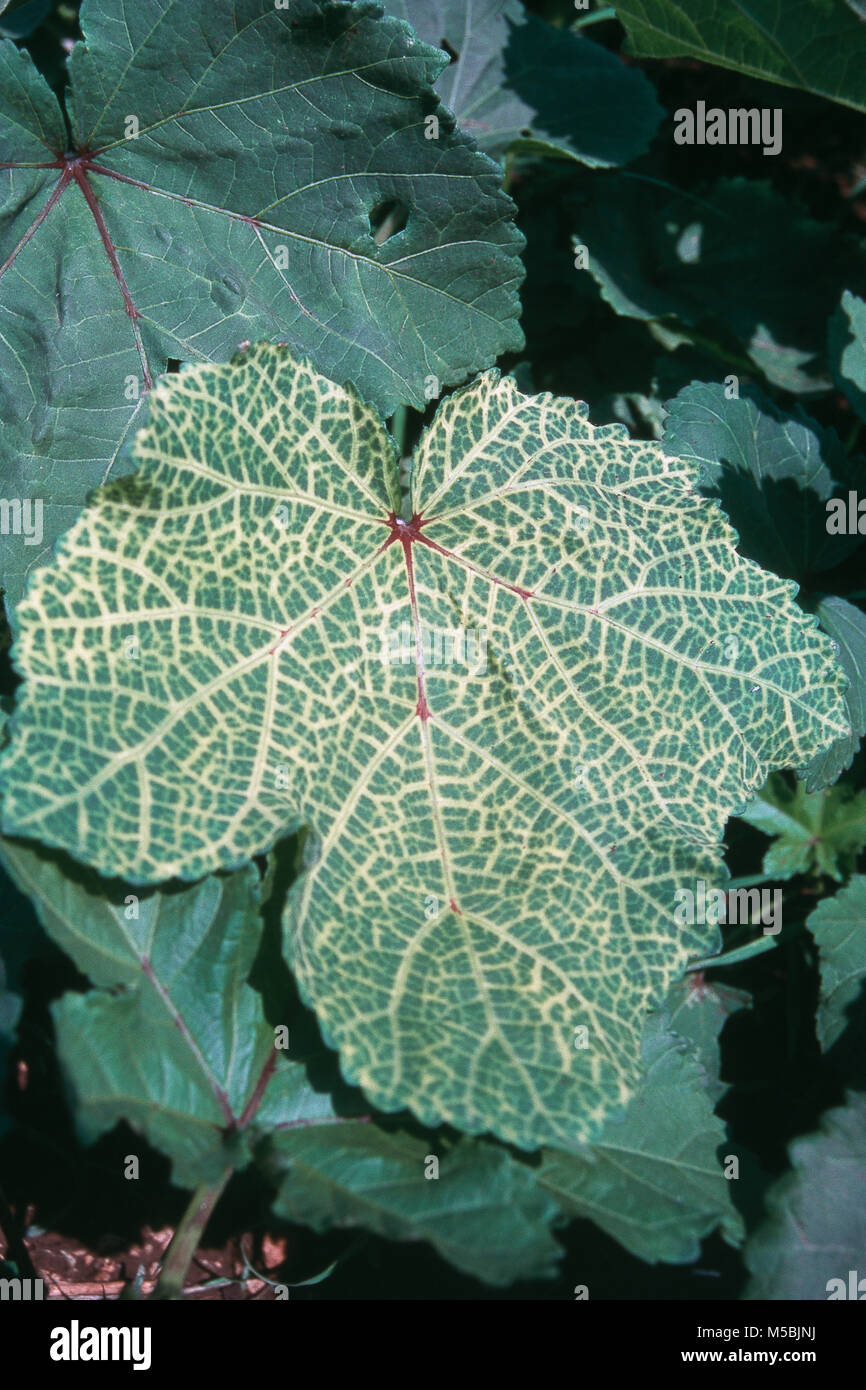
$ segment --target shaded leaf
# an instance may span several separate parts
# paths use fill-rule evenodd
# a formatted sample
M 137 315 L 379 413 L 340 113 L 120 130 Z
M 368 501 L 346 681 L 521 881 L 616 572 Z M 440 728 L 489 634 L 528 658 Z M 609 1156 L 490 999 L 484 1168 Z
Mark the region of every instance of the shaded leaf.
M 851 764 L 866 730 L 866 616 L 852 604 L 838 597 L 827 597 L 820 601 L 815 611 L 821 628 L 836 642 L 839 663 L 850 683 L 844 697 L 851 725 L 851 733 L 835 740 L 825 752 L 817 754 L 807 766 L 806 790 L 811 792 L 832 784 Z
M 385 1111 L 410 1107 L 423 1122 L 496 1133 L 523 1146 L 588 1138 L 634 1089 L 642 1012 L 696 954 L 715 949 L 716 926 L 685 929 L 674 918 L 678 887 L 719 874 L 721 827 L 772 765 L 800 762 L 843 730 L 841 676 L 826 640 L 795 607 L 790 586 L 738 557 L 721 511 L 691 488 L 692 470 L 613 426 L 595 430 L 572 400 L 526 396 L 492 372 L 443 403 L 412 461 L 412 521 L 400 519 L 396 450 L 372 409 L 281 349 L 264 345 L 227 367 L 195 367 L 161 383 L 136 451 L 143 471 L 104 490 L 65 539 L 56 565 L 41 570 L 23 607 L 14 658 L 24 679 L 4 756 L 6 830 L 67 847 L 97 867 L 148 882 L 238 865 L 302 823 L 308 827 L 304 876 L 293 885 L 286 912 L 286 949 L 304 995 L 342 1059 L 344 1074 Z M 721 637 L 738 633 L 736 657 L 718 651 Z
M 854 1284 L 866 1268 L 866 1095 L 850 1093 L 845 1106 L 827 1112 L 818 1132 L 795 1140 L 788 1149 L 792 1167 L 775 1185 L 767 1196 L 768 1219 L 746 1243 L 745 1260 L 753 1276 L 743 1296 L 747 1299 L 792 1300 L 827 1300 L 831 1295 L 848 1297 L 849 1270 L 857 1271 Z M 862 1289 L 853 1296 L 862 1297 Z M 831 1280 L 843 1281 L 832 1286 Z
M 6 1109 L 5 1098 L 10 1058 L 22 1005 L 22 1001 L 19 995 L 7 987 L 7 975 L 4 960 L 0 956 L 0 1137 L 5 1132 L 9 1125 Z
M 802 581 L 806 575 L 840 564 L 861 542 L 862 537 L 828 534 L 826 501 L 842 495 L 850 475 L 846 453 L 834 430 L 825 429 L 798 408 L 792 414 L 783 411 L 754 386 L 737 399 L 728 399 L 721 383 L 693 383 L 668 402 L 663 441 L 664 451 L 703 466 L 702 491 L 719 500 L 739 534 L 741 553 L 775 572 Z
M 722 0 L 616 0 L 616 14 L 628 32 L 627 51 L 640 57 L 663 58 L 686 55 L 759 78 L 808 91 L 866 112 L 866 30 L 846 0 L 785 0 L 750 0 L 748 5 Z
M 113 5 L 86 4 L 81 14 L 86 38 L 70 54 L 68 102 L 73 154 L 59 104 L 23 50 L 0 43 L 0 404 L 4 421 L 2 456 L 6 495 L 43 503 L 40 522 L 0 537 L 0 577 L 15 602 L 26 576 L 75 517 L 92 486 L 129 467 L 125 441 L 140 422 L 142 394 L 170 360 L 223 359 L 252 337 L 286 340 L 388 413 L 399 403 L 418 405 L 523 342 L 517 323 L 521 239 L 512 222 L 513 205 L 500 189 L 501 171 L 460 134 L 429 89 L 446 60 L 372 5 L 295 0 L 277 9 L 271 0 L 119 0 Z M 376 239 L 389 207 L 404 209 L 406 226 L 385 240 Z M 439 139 L 425 139 L 425 117 L 439 111 Z
M 388 11 L 410 22 L 422 41 L 449 50 L 451 61 L 436 83 L 436 92 L 467 133 L 489 154 L 498 158 L 510 149 L 571 157 L 592 167 L 625 164 L 646 151 L 663 115 L 649 80 L 638 69 L 626 67 L 615 55 L 591 40 L 554 26 L 527 12 L 520 0 L 387 0 Z
M 866 301 L 845 290 L 841 302 L 830 320 L 828 342 L 828 354 L 834 379 L 861 417 L 866 418 Z
M 817 1017 L 817 1033 L 822 1049 L 827 1050 L 837 1041 L 847 1025 L 849 1007 L 860 995 L 862 983 L 866 975 L 866 877 L 856 875 L 834 896 L 823 899 L 807 919 L 807 925 L 815 940 L 819 951 L 821 983 Z
M 740 813 L 743 820 L 775 840 L 763 859 L 763 872 L 783 880 L 804 873 L 827 874 L 839 882 L 852 867 L 857 854 L 866 843 L 866 791 L 855 792 L 842 784 L 809 794 L 802 781 L 793 782 L 777 772 L 771 776 L 749 807 Z
M 268 1148 L 267 1170 L 272 1173 L 288 1169 L 273 1205 L 278 1216 L 322 1230 L 335 1226 L 362 1226 L 392 1240 L 426 1240 L 457 1268 L 495 1285 L 552 1275 L 561 1251 L 546 1227 L 559 1216 L 556 1203 L 537 1186 L 533 1171 L 512 1159 L 504 1149 L 467 1140 L 452 1146 L 432 1137 L 422 1140 L 401 1132 L 386 1133 L 372 1125 L 335 1124 L 279 1134 Z
M 703 1070 L 703 1082 L 712 1105 L 716 1105 L 728 1088 L 721 1078 L 720 1035 L 729 1016 L 743 1008 L 751 1007 L 752 997 L 747 991 L 729 986 L 716 980 L 708 981 L 702 970 L 692 972 L 673 984 L 668 992 L 666 1009 L 671 1031 L 687 1041 Z
M 646 1074 L 622 1118 L 609 1121 L 586 1155 L 565 1154 L 546 1149 L 538 1175 L 539 1184 L 553 1195 L 567 1214 L 591 1219 L 635 1256 L 648 1261 L 688 1262 L 698 1257 L 701 1240 L 721 1223 L 726 1238 L 734 1244 L 742 1238 L 741 1221 L 730 1203 L 730 1187 L 716 1152 L 725 1140 L 725 1126 L 714 1116 L 699 1064 L 678 1038 L 671 1037 L 667 1018 L 655 1014 L 644 1029 L 643 1058 Z
M 754 363 L 774 385 L 799 393 L 826 389 L 829 383 L 823 364 L 827 319 L 837 304 L 839 279 L 858 285 L 866 284 L 866 255 L 853 239 L 840 234 L 831 225 L 808 218 L 791 200 L 773 191 L 768 182 L 721 179 L 700 196 L 672 195 L 655 184 L 611 175 L 597 179 L 584 205 L 576 210 L 576 242 L 589 247 L 588 268 L 616 313 L 648 321 L 670 315 L 688 326 L 717 319 L 739 338 Z M 767 258 L 767 245 L 774 246 L 773 258 Z
M 46 19 L 52 9 L 52 0 L 10 0 L 0 0 L 0 35 L 18 39 L 28 36 Z

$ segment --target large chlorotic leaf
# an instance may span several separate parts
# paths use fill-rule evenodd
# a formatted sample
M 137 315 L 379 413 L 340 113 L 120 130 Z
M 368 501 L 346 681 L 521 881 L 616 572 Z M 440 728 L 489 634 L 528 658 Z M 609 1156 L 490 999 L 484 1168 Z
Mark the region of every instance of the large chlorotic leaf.
M 841 1035 L 849 1021 L 848 1008 L 860 997 L 861 987 L 866 976 L 866 876 L 856 875 L 835 896 L 823 899 L 807 920 L 807 925 L 815 940 L 819 951 L 821 983 L 817 1016 L 817 1035 L 823 1049 L 831 1047 Z
M 592 1219 L 633 1254 L 647 1261 L 689 1262 L 698 1256 L 700 1240 L 721 1223 L 726 1236 L 732 1243 L 742 1238 L 741 1222 L 730 1202 L 730 1184 L 724 1177 L 719 1151 L 725 1140 L 725 1125 L 713 1115 L 712 1101 L 704 1088 L 702 1069 L 681 1040 L 671 1036 L 669 1019 L 654 1014 L 644 1030 L 643 1057 L 646 1075 L 623 1116 L 609 1122 L 585 1156 L 545 1150 L 538 1174 L 539 1184 L 556 1198 L 567 1215 Z
M 851 764 L 866 730 L 866 615 L 852 604 L 840 598 L 830 596 L 820 601 L 815 610 L 820 626 L 836 644 L 839 662 L 849 682 L 845 700 L 851 724 L 851 732 L 834 741 L 826 751 L 815 756 L 808 766 L 806 788 L 811 792 L 832 784 Z
M 866 789 L 855 793 L 849 786 L 841 785 L 810 793 L 801 780 L 793 783 L 781 774 L 773 774 L 742 816 L 746 823 L 775 838 L 763 861 L 763 873 L 782 879 L 810 872 L 829 875 L 838 881 L 852 868 L 858 852 L 866 843 Z
M 846 453 L 835 431 L 823 428 L 798 407 L 792 414 L 782 411 L 753 386 L 736 399 L 728 399 L 722 383 L 692 383 L 667 404 L 663 446 L 665 451 L 703 466 L 702 488 L 719 499 L 739 534 L 742 553 L 780 574 L 802 581 L 808 574 L 837 566 L 862 542 L 862 537 L 828 534 L 826 500 L 838 494 L 846 499 L 850 470 Z
M 521 242 L 498 170 L 439 106 L 429 87 L 447 60 L 374 5 L 262 0 L 118 0 L 109 5 L 86 0 L 81 13 L 86 41 L 72 50 L 68 104 L 72 151 L 58 102 L 23 51 L 0 42 L 0 403 L 3 419 L 2 462 L 5 496 L 41 501 L 42 517 L 0 538 L 0 580 L 16 600 L 26 574 L 74 518 L 92 487 L 123 467 L 123 443 L 138 421 L 142 394 L 171 359 L 226 359 L 245 339 L 284 339 L 388 413 L 397 403 L 419 404 L 522 342 L 517 324 Z M 438 119 L 437 138 L 427 139 L 427 116 Z M 403 214 L 388 224 L 388 207 Z
M 800 207 L 773 191 L 767 182 L 721 179 L 697 198 L 686 194 L 666 195 L 653 183 L 625 179 L 611 173 L 594 180 L 584 206 L 575 213 L 576 241 L 588 248 L 588 268 L 616 313 L 647 321 L 670 316 L 689 327 L 717 321 L 742 342 L 753 362 L 776 386 L 797 393 L 825 390 L 830 383 L 824 368 L 827 319 L 838 304 L 839 278 L 856 287 L 866 285 L 866 253 L 853 239 L 805 215 Z M 766 246 L 774 246 L 774 257 L 767 259 Z
M 768 1218 L 745 1246 L 745 1259 L 753 1276 L 743 1297 L 758 1300 L 791 1300 L 862 1299 L 866 1286 L 858 1287 L 866 1269 L 866 1096 L 850 1093 L 846 1105 L 826 1113 L 819 1132 L 793 1141 L 789 1151 L 792 1167 L 771 1190 L 767 1198 Z M 853 1291 L 848 1273 L 854 1270 Z
M 628 31 L 630 52 L 643 57 L 660 58 L 686 55 L 777 83 L 801 88 L 866 112 L 866 28 L 846 0 L 714 0 L 617 0 L 615 12 Z
M 0 858 L 18 886 L 29 895 L 45 928 L 100 988 L 83 995 L 67 994 L 53 1007 L 60 1056 L 73 1088 L 79 1130 L 90 1139 L 124 1118 L 172 1159 L 174 1180 L 189 1188 L 253 1157 L 282 1178 L 277 1211 L 320 1230 L 332 1225 L 361 1225 L 395 1239 L 427 1239 L 458 1267 L 494 1284 L 551 1274 L 560 1251 L 548 1228 L 559 1215 L 554 1200 L 539 1189 L 532 1172 L 501 1149 L 473 1141 L 448 1145 L 384 1131 L 360 1112 L 360 1097 L 348 1096 L 350 1115 L 336 1113 L 328 1094 L 313 1091 L 302 1064 L 288 1060 L 263 1016 L 260 998 L 245 982 L 261 936 L 259 875 L 253 868 L 210 877 L 195 886 L 139 895 L 129 886 L 76 872 L 73 865 L 11 840 L 2 840 Z M 442 1158 L 437 1180 L 427 1176 L 430 1155 Z M 4 995 L 0 989 L 0 1053 L 2 1049 Z
M 442 404 L 413 461 L 411 520 L 399 519 L 396 450 L 372 409 L 281 349 L 263 345 L 228 367 L 193 367 L 155 389 L 150 423 L 136 444 L 141 473 L 108 486 L 62 542 L 57 564 L 40 571 L 23 606 L 14 660 L 25 679 L 4 761 L 6 830 L 65 847 L 102 870 L 150 882 L 239 864 L 299 823 L 308 826 L 306 872 L 291 892 L 286 921 L 289 958 L 347 1073 L 385 1111 L 410 1106 L 423 1121 L 494 1132 L 523 1146 L 586 1139 L 633 1090 L 643 1012 L 694 955 L 716 947 L 716 927 L 676 922 L 676 890 L 719 873 L 721 827 L 773 765 L 799 763 L 847 728 L 831 644 L 794 605 L 791 586 L 735 555 L 735 536 L 716 505 L 694 492 L 691 468 L 615 427 L 593 428 L 574 401 L 524 395 L 491 372 Z
M 449 50 L 452 61 L 436 82 L 436 91 L 466 131 L 473 135 L 481 148 L 497 158 L 513 147 L 572 158 L 593 167 L 625 164 L 646 150 L 664 114 L 645 75 L 591 40 L 554 27 L 526 11 L 520 0 L 386 0 L 386 9 L 410 22 L 423 41 Z

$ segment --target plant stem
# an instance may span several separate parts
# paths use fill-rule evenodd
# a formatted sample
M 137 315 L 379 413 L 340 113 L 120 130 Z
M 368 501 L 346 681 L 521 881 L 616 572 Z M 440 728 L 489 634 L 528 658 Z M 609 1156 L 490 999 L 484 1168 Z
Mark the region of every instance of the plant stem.
M 614 18 L 616 17 L 615 6 L 608 6 L 601 9 L 590 12 L 582 18 L 575 20 L 571 27 L 578 30 L 592 24 Z
M 169 1246 L 156 1287 L 150 1298 L 157 1300 L 175 1300 L 182 1296 L 183 1284 L 189 1265 L 198 1246 L 211 1215 L 225 1188 L 232 1173 L 232 1168 L 227 1168 L 215 1184 L 201 1183 L 194 1193 Z

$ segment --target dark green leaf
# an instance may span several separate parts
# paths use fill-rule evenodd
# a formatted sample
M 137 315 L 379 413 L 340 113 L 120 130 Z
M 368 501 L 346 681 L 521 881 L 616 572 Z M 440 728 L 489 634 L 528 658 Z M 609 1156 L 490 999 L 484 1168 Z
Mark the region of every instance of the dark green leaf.
M 728 1017 L 739 1010 L 751 1006 L 752 998 L 748 992 L 716 981 L 707 981 L 702 971 L 694 971 L 673 985 L 668 992 L 666 1007 L 671 1030 L 688 1041 L 703 1069 L 703 1080 L 712 1105 L 716 1105 L 728 1088 L 721 1078 L 720 1036 Z
M 828 344 L 828 354 L 834 379 L 847 396 L 855 410 L 866 420 L 866 301 L 845 290 L 841 302 L 830 320 Z
M 703 466 L 702 488 L 706 495 L 718 498 L 740 536 L 740 552 L 776 573 L 802 581 L 808 574 L 838 565 L 863 541 L 860 536 L 828 534 L 826 500 L 835 496 L 847 498 L 849 464 L 842 445 L 833 429 L 825 429 L 798 408 L 791 414 L 780 410 L 756 387 L 750 387 L 737 399 L 728 399 L 724 385 L 692 383 L 668 403 L 663 442 L 665 452 Z
M 851 723 L 851 734 L 836 739 L 825 752 L 817 754 L 808 765 L 806 787 L 811 792 L 832 784 L 851 764 L 861 739 L 866 733 L 866 616 L 852 604 L 840 598 L 827 597 L 818 604 L 816 611 L 820 627 L 837 645 L 839 662 L 849 681 L 845 699 Z
M 819 1132 L 794 1140 L 789 1149 L 792 1171 L 782 1176 L 767 1197 L 768 1218 L 745 1246 L 745 1259 L 753 1277 L 743 1297 L 749 1299 L 790 1300 L 861 1299 L 866 1292 L 866 1281 L 858 1291 L 858 1280 L 866 1275 L 866 1096 L 851 1093 L 846 1105 L 825 1114 Z M 849 1271 L 854 1271 L 854 1293 L 849 1290 Z
M 614 54 L 587 38 L 554 27 L 526 11 L 520 0 L 386 0 L 387 9 L 410 22 L 423 41 L 449 50 L 452 60 L 436 83 L 436 91 L 464 129 L 488 153 L 499 158 L 510 148 L 570 157 L 590 166 L 621 165 L 645 152 L 663 116 L 650 82 L 638 69 L 625 67 Z
M 663 58 L 686 55 L 759 78 L 806 90 L 866 112 L 866 29 L 844 0 L 749 0 L 748 5 L 738 0 L 616 0 L 616 13 L 629 34 L 628 51 L 642 57 Z
M 848 1024 L 848 1008 L 860 995 L 862 983 L 866 976 L 866 877 L 856 875 L 835 896 L 823 899 L 807 919 L 807 925 L 815 940 L 819 951 L 821 983 L 817 1019 L 817 1034 L 823 1050 L 827 1050 L 834 1044 Z
M 279 1216 L 323 1230 L 332 1226 L 362 1226 L 394 1240 L 426 1240 L 457 1268 L 493 1284 L 551 1275 L 561 1251 L 547 1229 L 558 1214 L 556 1202 L 538 1187 L 532 1170 L 513 1160 L 504 1149 L 467 1140 L 454 1145 L 432 1138 L 422 1140 L 401 1132 L 387 1133 L 373 1125 L 335 1123 L 277 1135 L 268 1149 L 268 1170 L 287 1170 L 273 1207 Z
M 724 1124 L 715 1117 L 700 1066 L 681 1039 L 670 1036 L 670 1022 L 662 1014 L 652 1016 L 645 1027 L 643 1047 L 644 1079 L 622 1117 L 608 1121 L 599 1139 L 582 1155 L 545 1150 L 538 1178 L 569 1216 L 590 1218 L 634 1255 L 649 1261 L 687 1262 L 698 1256 L 700 1240 L 720 1223 L 728 1240 L 738 1242 L 742 1234 L 739 1218 L 730 1203 L 730 1188 L 716 1152 L 725 1140 Z
M 839 785 L 809 793 L 801 780 L 794 783 L 782 773 L 773 773 L 741 817 L 749 824 L 774 838 L 774 842 L 763 858 L 763 872 L 782 880 L 807 873 L 827 874 L 839 882 L 852 867 L 857 853 L 866 843 L 866 790 L 855 793 L 850 787 Z
M 457 130 L 429 89 L 446 60 L 372 5 L 296 0 L 279 9 L 269 0 L 117 0 L 113 5 L 88 4 L 81 13 L 86 38 L 70 55 L 69 115 L 76 163 L 59 105 L 25 52 L 0 43 L 0 398 L 5 496 L 42 502 L 42 519 L 0 536 L 0 578 L 16 601 L 27 573 L 74 518 L 94 484 L 127 468 L 124 442 L 139 422 L 143 392 L 172 359 L 221 359 L 250 337 L 287 340 L 338 381 L 350 380 L 387 415 L 400 402 L 417 405 L 523 342 L 517 323 L 521 239 L 511 220 L 513 205 L 500 189 L 501 170 Z M 426 116 L 439 120 L 438 139 L 425 139 Z
M 650 182 L 611 175 L 597 177 L 585 205 L 576 212 L 576 243 L 588 246 L 589 270 L 618 314 L 648 320 L 670 316 L 691 327 L 716 320 L 738 337 L 754 363 L 773 384 L 798 393 L 826 389 L 829 383 L 823 364 L 827 320 L 838 301 L 839 278 L 861 286 L 866 282 L 866 254 L 853 239 L 840 235 L 833 226 L 808 218 L 791 200 L 773 191 L 768 183 L 738 179 L 721 180 L 697 197 L 670 193 Z

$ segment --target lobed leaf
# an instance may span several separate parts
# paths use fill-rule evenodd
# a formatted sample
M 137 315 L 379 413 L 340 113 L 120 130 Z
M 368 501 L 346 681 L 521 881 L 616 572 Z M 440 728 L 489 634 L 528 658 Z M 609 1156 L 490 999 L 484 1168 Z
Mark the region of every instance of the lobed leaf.
M 854 11 L 854 0 L 785 0 L 749 0 L 749 5 L 728 0 L 616 0 L 616 14 L 628 31 L 627 51 L 638 56 L 653 58 L 688 56 L 766 80 L 809 91 L 861 111 L 866 111 L 866 79 L 863 74 L 866 57 L 866 29 L 862 22 L 862 7 Z
M 845 290 L 840 303 L 830 321 L 828 340 L 828 354 L 834 379 L 861 417 L 866 418 L 866 301 Z
M 119 0 L 110 6 L 86 0 L 80 13 L 85 39 L 70 54 L 67 105 L 72 144 L 57 100 L 24 51 L 0 41 L 0 408 L 4 422 L 0 459 L 7 497 L 41 505 L 41 516 L 0 535 L 0 574 L 9 607 L 96 484 L 130 469 L 126 442 L 140 423 L 144 393 L 172 360 L 224 360 L 246 339 L 283 339 L 388 413 L 401 403 L 417 406 L 523 342 L 517 323 L 521 239 L 512 222 L 513 205 L 500 189 L 501 171 L 455 128 L 429 88 L 447 60 L 374 4 L 297 0 L 277 8 L 271 0 Z M 403 228 L 383 226 L 388 208 L 402 210 Z M 426 139 L 427 115 L 438 120 L 437 139 Z
M 512 381 L 488 374 L 442 404 L 413 461 L 411 520 L 400 518 L 396 451 L 372 409 L 281 349 L 264 345 L 227 367 L 195 367 L 159 385 L 136 450 L 142 472 L 104 488 L 63 542 L 57 564 L 40 572 L 22 609 L 14 657 L 24 680 L 4 758 L 4 830 L 67 848 L 98 868 L 148 882 L 239 865 L 300 824 L 309 827 L 305 867 L 286 908 L 286 949 L 295 972 L 346 1072 L 383 1111 L 410 1107 L 423 1122 L 493 1132 L 524 1147 L 588 1139 L 636 1086 L 642 1016 L 692 956 L 715 948 L 716 928 L 675 922 L 676 890 L 719 875 L 721 827 L 773 765 L 799 763 L 848 728 L 830 644 L 795 607 L 790 586 L 735 555 L 735 537 L 716 506 L 693 491 L 691 468 L 614 427 L 594 428 L 574 401 L 522 396 Z
M 655 1014 L 644 1029 L 643 1058 L 646 1074 L 623 1116 L 608 1123 L 585 1157 L 545 1150 L 537 1178 L 542 1188 L 551 1193 L 569 1216 L 590 1218 L 635 1256 L 648 1261 L 690 1262 L 698 1257 L 701 1240 L 720 1224 L 731 1244 L 742 1239 L 742 1224 L 730 1201 L 730 1184 L 725 1180 L 717 1152 L 726 1137 L 723 1123 L 715 1117 L 695 1056 L 670 1031 L 670 1022 L 663 1014 Z
M 852 866 L 858 852 L 866 843 L 866 790 L 855 793 L 850 787 L 841 785 L 810 793 L 801 780 L 793 784 L 781 774 L 773 774 L 741 816 L 749 824 L 775 839 L 763 859 L 763 872 L 782 880 L 810 872 L 827 874 L 838 881 L 842 880 L 845 870 Z
M 839 663 L 849 682 L 845 700 L 852 732 L 835 740 L 825 752 L 816 754 L 807 767 L 806 790 L 812 792 L 834 783 L 851 764 L 866 730 L 866 615 L 852 604 L 840 598 L 830 596 L 820 601 L 815 610 L 821 629 L 829 635 L 837 647 Z
M 752 1278 L 743 1297 L 747 1299 L 792 1300 L 862 1297 L 862 1287 L 849 1293 L 849 1271 L 862 1271 L 866 1264 L 866 1096 L 850 1092 L 845 1105 L 826 1113 L 818 1132 L 793 1141 L 789 1150 L 792 1169 L 778 1181 L 767 1196 L 768 1219 L 746 1243 L 745 1256 Z M 861 1273 L 855 1273 L 855 1285 Z
M 773 571 L 802 581 L 807 575 L 834 567 L 845 559 L 863 542 L 860 536 L 828 534 L 826 502 L 833 497 L 842 495 L 854 473 L 835 430 L 823 428 L 800 408 L 785 413 L 752 385 L 737 399 L 727 399 L 725 387 L 718 383 L 691 383 L 667 404 L 663 446 L 666 451 L 703 467 L 701 486 L 708 496 L 717 497 L 739 533 L 741 552 Z
M 824 359 L 827 319 L 838 303 L 839 276 L 856 287 L 866 284 L 866 255 L 859 244 L 830 225 L 816 221 L 767 183 L 736 178 L 719 180 L 698 197 L 691 193 L 662 193 L 654 181 L 627 180 L 612 174 L 593 182 L 591 196 L 576 212 L 576 242 L 588 247 L 588 269 L 617 314 L 648 321 L 670 317 L 689 327 L 718 322 L 741 341 L 752 361 L 775 386 L 799 394 L 828 389 Z M 776 252 L 768 262 L 767 245 Z
M 436 90 L 444 104 L 452 110 L 462 129 L 473 135 L 480 148 L 496 158 L 510 150 L 568 157 L 592 167 L 626 164 L 646 151 L 664 115 L 648 79 L 638 69 L 626 67 L 616 56 L 592 40 L 551 25 L 526 10 L 520 0 L 387 0 L 388 11 L 408 21 L 425 43 L 448 50 L 451 61 L 436 82 Z
M 824 898 L 810 915 L 806 923 L 818 947 L 821 979 L 817 1018 L 817 1033 L 822 1049 L 826 1051 L 838 1040 L 848 1023 L 850 1006 L 860 997 L 862 983 L 866 976 L 866 876 L 856 875 L 833 897 Z

